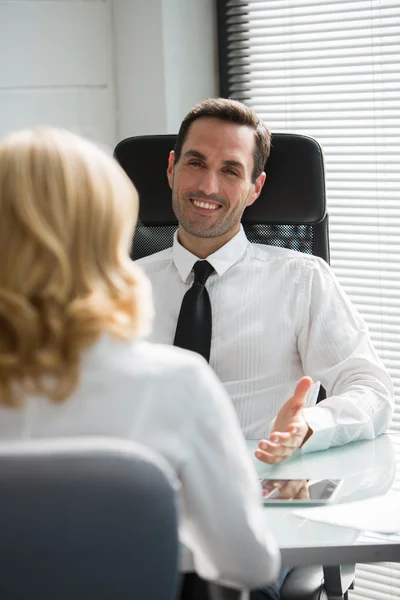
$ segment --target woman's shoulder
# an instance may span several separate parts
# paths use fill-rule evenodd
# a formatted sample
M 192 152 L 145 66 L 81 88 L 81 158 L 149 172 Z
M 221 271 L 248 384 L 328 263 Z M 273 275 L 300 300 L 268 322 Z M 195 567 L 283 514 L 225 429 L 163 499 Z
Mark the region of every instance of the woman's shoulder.
M 165 344 L 158 344 L 141 339 L 122 340 L 107 334 L 101 337 L 84 356 L 84 364 L 88 367 L 104 368 L 109 371 L 117 371 L 136 378 L 150 377 L 153 382 L 162 380 L 181 379 L 198 377 L 209 368 L 205 360 L 198 354 Z
M 157 369 L 162 373 L 166 372 L 175 374 L 180 373 L 182 374 L 188 372 L 197 373 L 209 368 L 205 360 L 199 354 L 182 349 L 171 345 L 161 344 L 140 340 L 136 344 L 132 345 L 131 350 L 137 361 L 145 367 L 146 365 L 153 370 Z
M 98 384 L 102 382 L 105 390 L 112 390 L 113 398 L 119 398 L 121 402 L 134 396 L 136 407 L 146 405 L 146 411 L 155 412 L 162 421 L 165 414 L 176 419 L 175 426 L 179 422 L 187 424 L 201 415 L 214 414 L 222 387 L 207 362 L 198 354 L 168 345 L 149 342 L 141 339 L 126 341 L 109 338 L 101 340 L 86 357 L 86 364 L 84 368 L 84 379 L 95 379 Z

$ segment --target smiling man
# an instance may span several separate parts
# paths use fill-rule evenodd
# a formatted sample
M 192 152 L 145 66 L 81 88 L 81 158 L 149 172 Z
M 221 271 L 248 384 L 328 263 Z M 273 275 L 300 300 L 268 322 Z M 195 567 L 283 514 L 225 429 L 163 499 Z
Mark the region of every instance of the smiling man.
M 244 209 L 255 201 L 260 194 L 265 178 L 263 159 L 269 152 L 269 140 L 260 134 L 262 145 L 259 163 L 255 169 L 253 157 L 254 133 L 248 126 L 232 126 L 232 123 L 207 117 L 193 121 L 183 148 L 178 141 L 175 151 L 170 152 L 168 168 L 168 177 L 172 192 L 173 209 L 179 223 L 179 241 L 188 250 L 200 258 L 205 258 L 216 251 L 240 231 L 240 222 Z
M 207 325 L 211 336 L 210 347 L 203 352 L 229 393 L 246 438 L 260 440 L 256 455 L 259 460 L 274 464 L 286 459 L 300 448 L 302 452 L 320 450 L 357 440 L 373 438 L 386 430 L 391 420 L 393 408 L 393 394 L 391 381 L 372 345 L 366 325 L 341 288 L 328 265 L 318 258 L 285 249 L 248 243 L 240 220 L 245 209 L 257 200 L 266 178 L 264 170 L 270 149 L 270 133 L 252 109 L 236 101 L 218 98 L 204 101 L 193 108 L 182 122 L 174 151 L 170 153 L 167 174 L 172 193 L 173 208 L 179 224 L 173 247 L 139 261 L 152 282 L 156 313 L 152 340 L 191 348 L 187 335 L 184 344 L 180 328 L 181 315 L 186 311 L 186 328 L 201 313 L 207 315 Z M 327 391 L 327 399 L 316 405 L 320 382 Z M 189 289 L 196 307 L 189 310 L 185 305 Z M 278 598 L 278 592 L 271 591 L 267 597 Z

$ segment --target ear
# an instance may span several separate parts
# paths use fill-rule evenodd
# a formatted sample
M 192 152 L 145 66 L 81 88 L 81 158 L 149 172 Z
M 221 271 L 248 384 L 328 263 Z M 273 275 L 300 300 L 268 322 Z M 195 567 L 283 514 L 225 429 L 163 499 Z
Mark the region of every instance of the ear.
M 167 175 L 169 184 L 172 190 L 173 185 L 173 181 L 174 163 L 174 151 L 170 151 L 168 160 Z
M 260 174 L 260 175 L 256 180 L 253 185 L 253 189 L 251 193 L 250 192 L 249 197 L 247 201 L 246 206 L 251 206 L 249 205 L 253 204 L 260 194 L 266 179 L 266 173 L 264 172 Z

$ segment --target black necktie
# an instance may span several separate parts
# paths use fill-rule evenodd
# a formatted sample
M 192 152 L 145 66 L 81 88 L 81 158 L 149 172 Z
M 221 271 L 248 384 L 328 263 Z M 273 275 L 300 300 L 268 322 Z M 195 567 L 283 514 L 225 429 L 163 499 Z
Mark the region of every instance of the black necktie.
M 204 285 L 214 269 L 206 260 L 196 262 L 193 268 L 194 272 L 194 282 L 183 298 L 178 320 L 174 341 L 174 345 L 197 352 L 203 356 L 208 362 L 210 355 L 212 320 L 211 306 L 208 292 Z

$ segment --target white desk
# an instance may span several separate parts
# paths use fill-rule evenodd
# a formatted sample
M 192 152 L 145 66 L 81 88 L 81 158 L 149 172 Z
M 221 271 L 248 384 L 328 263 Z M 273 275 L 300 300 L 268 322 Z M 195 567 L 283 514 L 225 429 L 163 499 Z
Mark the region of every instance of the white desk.
M 271 466 L 260 463 L 254 456 L 254 461 L 258 474 L 263 477 L 305 479 L 327 478 L 340 478 L 345 480 L 339 493 L 338 502 L 345 502 L 383 495 L 397 488 L 399 492 L 399 511 L 400 509 L 400 434 L 386 434 L 373 441 L 359 442 L 321 452 L 295 456 L 278 466 Z M 265 509 L 265 519 L 269 529 L 274 533 L 281 550 L 283 565 L 290 566 L 318 564 L 328 565 L 339 565 L 385 561 L 400 562 L 400 535 L 390 536 L 375 534 L 371 536 L 360 530 L 326 524 L 294 516 L 293 511 L 299 505 L 286 507 L 268 505 Z M 248 447 L 253 456 L 257 441 L 247 441 Z

